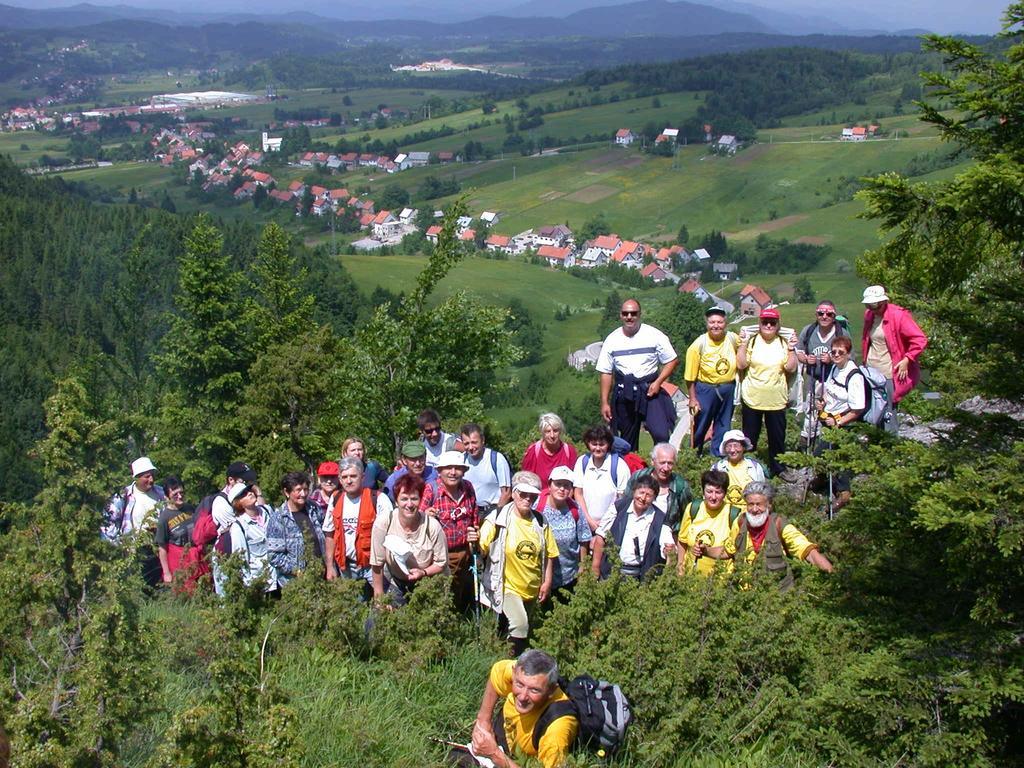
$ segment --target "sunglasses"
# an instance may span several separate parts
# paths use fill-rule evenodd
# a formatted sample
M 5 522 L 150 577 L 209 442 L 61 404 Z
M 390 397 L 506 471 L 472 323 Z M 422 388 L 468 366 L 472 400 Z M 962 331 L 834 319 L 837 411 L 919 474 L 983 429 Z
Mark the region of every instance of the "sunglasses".
M 827 311 L 817 311 L 816 314 L 820 317 L 829 317 L 833 318 L 836 317 L 836 313 Z
M 838 349 L 834 349 L 829 352 L 832 357 L 838 357 L 849 354 L 846 350 Z
M 767 319 L 762 321 L 761 319 L 760 324 L 764 326 L 774 326 L 778 325 L 778 321 L 773 319 Z
M 440 432 L 440 426 L 429 426 L 423 428 L 422 431 L 425 434 L 432 434 Z
M 620 315 L 624 317 L 631 317 L 640 315 L 639 311 L 620 311 Z

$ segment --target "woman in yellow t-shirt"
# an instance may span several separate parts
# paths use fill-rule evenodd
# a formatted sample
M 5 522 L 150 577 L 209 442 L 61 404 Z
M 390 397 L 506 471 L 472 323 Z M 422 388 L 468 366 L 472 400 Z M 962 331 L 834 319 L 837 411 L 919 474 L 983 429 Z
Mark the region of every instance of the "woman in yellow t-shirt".
M 499 615 L 499 632 L 506 626 L 513 654 L 517 656 L 528 647 L 529 615 L 539 602 L 546 600 L 551 591 L 555 564 L 559 551 L 550 527 L 543 517 L 532 509 L 541 491 L 540 479 L 535 473 L 522 471 L 512 477 L 512 501 L 489 515 L 481 525 L 479 546 L 486 559 L 482 585 L 490 604 Z
M 787 374 L 794 372 L 798 365 L 795 351 L 798 340 L 795 334 L 785 341 L 779 335 L 780 316 L 777 309 L 770 308 L 760 311 L 759 332 L 749 339 L 745 329 L 740 334 L 741 343 L 737 351 L 737 369 L 745 372 L 741 386 L 742 416 L 742 430 L 756 449 L 763 422 L 768 435 L 769 469 L 774 477 L 786 470 L 776 457 L 785 450 L 786 410 L 788 403 Z
M 680 575 L 694 568 L 701 574 L 708 575 L 714 571 L 718 561 L 724 561 L 726 573 L 732 570 L 732 553 L 726 548 L 738 532 L 740 509 L 726 504 L 726 494 L 729 484 L 728 473 L 712 469 L 703 473 L 701 480 L 703 499 L 694 501 L 691 505 L 683 510 L 678 539 L 682 551 L 679 560 L 678 571 Z

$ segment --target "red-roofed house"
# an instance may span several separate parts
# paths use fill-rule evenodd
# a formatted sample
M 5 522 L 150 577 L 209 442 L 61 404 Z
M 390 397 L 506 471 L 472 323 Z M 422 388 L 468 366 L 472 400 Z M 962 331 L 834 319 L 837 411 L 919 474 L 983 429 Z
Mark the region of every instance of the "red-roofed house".
M 583 253 L 579 260 L 579 266 L 590 268 L 607 264 L 612 254 L 621 246 L 622 240 L 616 235 L 602 235 L 584 244 Z
M 360 220 L 360 229 L 365 229 L 371 227 L 375 218 L 374 214 L 369 213 L 365 213 L 361 215 Z
M 494 252 L 502 251 L 506 251 L 509 246 L 511 238 L 509 236 L 493 234 L 486 238 L 485 243 L 486 250 Z
M 390 211 L 382 210 L 374 216 L 372 222 L 373 232 L 375 237 L 380 240 L 388 239 L 401 224 L 396 217 L 392 215 Z
M 641 271 L 642 276 L 650 278 L 656 282 L 661 282 L 670 279 L 670 274 L 655 262 L 652 262 L 645 266 Z
M 692 277 L 681 283 L 678 289 L 679 292 L 689 293 L 702 302 L 708 302 L 712 298 L 710 294 L 701 284 L 697 279 Z
M 314 201 L 310 209 L 310 213 L 317 216 L 322 216 L 326 213 L 331 210 L 331 205 L 329 200 L 321 198 Z
M 645 250 L 644 245 L 631 241 L 622 241 L 610 256 L 610 261 L 614 262 L 626 267 L 637 269 L 643 267 L 643 257 Z
M 288 192 L 293 196 L 297 198 L 301 198 L 305 191 L 305 186 L 303 182 L 297 180 L 290 183 L 288 187 Z
M 567 268 L 571 267 L 575 265 L 575 259 L 572 247 L 567 246 L 563 247 L 559 247 L 550 245 L 542 245 L 537 251 L 538 256 L 547 260 L 552 267 L 560 266 Z
M 472 242 L 475 238 L 476 234 L 474 229 L 468 228 L 459 233 L 459 240 L 465 242 Z
M 274 189 L 269 192 L 269 197 L 280 203 L 290 202 L 293 198 L 292 194 L 287 191 Z
M 426 231 L 425 236 L 427 240 L 436 245 L 438 240 L 438 237 L 443 228 L 439 225 L 431 225 Z
M 254 171 L 250 171 L 250 177 L 253 182 L 260 186 L 268 186 L 271 184 L 276 183 L 273 177 L 268 173 Z
M 252 197 L 257 186 L 253 181 L 247 181 L 234 191 L 234 197 L 236 200 L 247 199 Z
M 329 197 L 329 190 L 321 186 L 313 185 L 310 190 L 315 200 L 326 199 Z
M 636 140 L 636 136 L 629 128 L 622 128 L 617 131 L 615 135 L 615 144 L 623 146 L 628 146 Z
M 337 204 L 343 204 L 349 197 L 349 193 L 347 189 L 343 188 L 329 190 L 330 199 Z
M 772 300 L 768 293 L 758 286 L 752 284 L 748 284 L 740 291 L 740 305 L 741 315 L 745 317 L 757 317 L 762 309 L 766 308 L 772 304 Z

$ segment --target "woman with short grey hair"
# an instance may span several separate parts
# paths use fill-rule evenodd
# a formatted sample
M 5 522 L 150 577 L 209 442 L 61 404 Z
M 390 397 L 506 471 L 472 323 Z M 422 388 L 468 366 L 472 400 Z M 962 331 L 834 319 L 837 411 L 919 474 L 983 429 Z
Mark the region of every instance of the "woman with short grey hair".
M 542 488 L 546 488 L 550 480 L 551 471 L 558 466 L 565 466 L 572 470 L 577 460 L 577 451 L 570 442 L 563 440 L 564 424 L 561 418 L 556 414 L 548 412 L 541 415 L 538 424 L 541 434 L 541 439 L 533 443 L 526 449 L 521 462 L 522 469 L 533 472 L 539 477 Z

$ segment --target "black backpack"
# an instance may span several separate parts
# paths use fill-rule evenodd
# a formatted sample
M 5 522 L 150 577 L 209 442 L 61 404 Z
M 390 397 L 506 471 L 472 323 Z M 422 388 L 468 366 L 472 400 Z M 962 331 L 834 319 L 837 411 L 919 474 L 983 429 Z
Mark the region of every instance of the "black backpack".
M 561 677 L 557 683 L 569 697 L 569 701 L 560 701 L 550 704 L 537 720 L 533 732 L 533 743 L 535 750 L 539 748 L 540 739 L 550 724 L 559 718 L 570 715 L 576 717 L 579 723 L 577 742 L 596 751 L 602 756 L 614 754 L 624 741 L 627 729 L 633 719 L 628 700 L 619 686 L 587 675 L 580 675 L 569 681 Z

